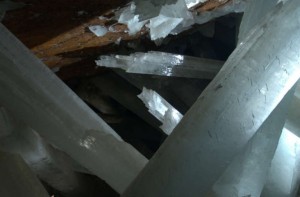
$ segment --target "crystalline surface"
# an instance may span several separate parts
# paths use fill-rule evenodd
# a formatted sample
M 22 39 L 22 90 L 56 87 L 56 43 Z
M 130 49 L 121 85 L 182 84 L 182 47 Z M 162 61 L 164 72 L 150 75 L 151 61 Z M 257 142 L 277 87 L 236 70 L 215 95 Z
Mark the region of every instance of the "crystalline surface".
M 96 36 L 100 37 L 105 35 L 108 31 L 109 30 L 105 27 L 100 25 L 96 25 L 94 26 L 89 26 L 90 31 L 94 33 Z
M 279 106 L 272 113 L 256 133 L 253 138 L 249 141 L 247 146 L 243 152 L 237 156 L 217 182 L 213 186 L 212 196 L 219 197 L 228 197 L 226 196 L 237 197 L 244 196 L 259 197 L 263 189 L 272 160 L 284 125 L 288 108 L 294 91 L 291 90 L 287 95 Z
M 278 1 L 279 0 L 262 0 L 264 1 L 258 0 L 254 0 L 250 1 L 245 10 L 242 21 L 240 27 L 239 36 L 239 40 L 241 43 L 249 33 L 253 27 L 263 19 L 268 12 L 274 8 Z
M 144 157 L 131 146 L 121 140 L 119 136 L 66 86 L 40 61 L 32 55 L 30 51 L 23 45 L 2 25 L 0 25 L 0 63 L 1 67 L 0 74 L 0 84 L 1 88 L 0 97 L 0 103 L 20 120 L 28 125 L 40 134 L 46 140 L 68 154 L 80 164 L 91 172 L 103 179 L 115 189 L 119 192 L 123 192 L 128 185 L 142 169 L 147 161 Z M 91 138 L 96 139 L 90 144 L 88 148 L 81 143 Z
M 296 196 L 296 193 L 299 186 L 300 174 L 299 168 L 300 164 L 300 139 L 294 134 L 290 131 L 286 129 L 284 129 L 280 138 L 279 144 L 275 153 L 274 159 L 273 159 L 268 179 L 261 196 L 264 197 L 291 197 Z
M 0 190 L 1 196 L 6 197 L 45 197 L 49 197 L 49 196 L 43 186 L 38 179 L 32 172 L 20 156 L 6 153 L 0 151 Z
M 193 78 L 212 79 L 216 75 L 221 68 L 224 62 L 219 61 L 192 57 L 173 54 L 160 52 L 154 52 L 152 51 L 147 53 L 135 53 L 128 56 L 114 55 L 116 56 L 102 56 L 96 62 L 97 66 L 102 66 L 116 68 L 120 68 L 130 73 L 151 74 L 155 75 L 168 76 L 172 76 Z
M 155 91 L 144 88 L 143 89 L 142 93 L 137 97 L 139 98 L 144 102 L 150 113 L 163 123 L 161 127 L 162 130 L 168 135 L 170 134 L 180 121 L 182 119 L 183 115 L 179 112 L 157 93 Z
M 219 73 L 200 96 L 196 102 L 183 118 L 152 159 L 126 191 L 123 196 L 133 197 L 140 196 L 204 196 L 213 185 L 221 176 L 238 153 L 245 148 L 249 141 L 288 92 L 300 78 L 300 36 L 300 25 L 298 21 L 300 13 L 300 1 L 289 1 L 262 23 L 244 43 L 239 45 L 224 65 Z

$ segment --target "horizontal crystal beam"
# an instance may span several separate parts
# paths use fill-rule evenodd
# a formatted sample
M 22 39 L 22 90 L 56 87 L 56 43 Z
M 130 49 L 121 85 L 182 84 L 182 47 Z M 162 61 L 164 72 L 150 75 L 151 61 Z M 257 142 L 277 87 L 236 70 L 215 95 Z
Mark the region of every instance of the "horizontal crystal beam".
M 20 120 L 25 123 L 38 132 L 46 140 L 68 154 L 81 165 L 104 180 L 118 192 L 123 192 L 148 161 L 144 156 L 143 156 L 130 145 L 122 141 L 120 137 L 81 100 L 40 61 L 23 45 L 0 23 L 0 84 L 1 88 L 0 95 L 0 103 Z
M 100 60 L 96 60 L 96 65 L 101 66 L 115 68 L 120 68 L 124 70 L 129 73 L 149 74 L 156 75 L 167 76 L 182 77 L 193 78 L 210 79 L 214 78 L 221 68 L 223 64 L 223 62 L 215 60 L 179 55 L 161 52 L 151 51 L 147 53 L 135 53 L 128 56 L 117 55 L 105 56 L 100 56 Z
M 241 44 L 237 48 L 229 58 L 219 73 L 204 91 L 193 106 L 184 117 L 148 164 L 123 195 L 128 197 L 145 196 L 204 196 L 225 170 L 237 154 L 242 150 L 287 93 L 300 77 L 300 25 L 298 21 L 300 14 L 300 1 L 290 0 L 281 9 L 276 11 L 260 24 L 254 32 Z

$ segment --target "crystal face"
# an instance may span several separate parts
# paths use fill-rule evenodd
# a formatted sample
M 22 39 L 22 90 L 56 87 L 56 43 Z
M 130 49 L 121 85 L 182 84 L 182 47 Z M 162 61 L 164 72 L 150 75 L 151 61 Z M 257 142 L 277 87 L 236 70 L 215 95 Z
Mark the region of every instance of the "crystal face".
M 163 123 L 161 127 L 162 130 L 168 135 L 170 135 L 173 130 L 177 125 L 180 121 L 182 119 L 183 115 L 179 112 L 155 91 L 144 88 L 143 89 L 142 93 L 138 96 L 144 103 L 149 110 L 150 113 Z

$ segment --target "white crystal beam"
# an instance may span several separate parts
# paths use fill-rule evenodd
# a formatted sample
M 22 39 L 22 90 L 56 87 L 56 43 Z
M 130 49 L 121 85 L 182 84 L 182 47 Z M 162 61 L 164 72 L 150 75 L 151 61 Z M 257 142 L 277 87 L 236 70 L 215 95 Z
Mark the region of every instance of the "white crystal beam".
M 124 70 L 129 73 L 149 74 L 156 75 L 165 76 L 184 77 L 191 78 L 212 79 L 218 72 L 221 68 L 224 62 L 220 61 L 207 59 L 180 55 L 167 53 L 151 51 L 147 53 L 135 53 L 128 56 L 117 55 L 105 56 L 100 56 L 100 59 L 96 61 L 97 66 L 101 66 L 115 68 L 120 68 Z
M 143 156 L 130 145 L 125 142 L 100 118 L 41 62 L 23 45 L 0 23 L 0 85 L 1 89 L 0 94 L 0 103 L 11 112 L 20 120 L 27 124 L 35 130 L 46 140 L 68 154 L 81 165 L 96 175 L 104 180 L 118 192 L 123 192 L 148 161 Z
M 193 106 L 183 118 L 155 155 L 123 195 L 128 197 L 145 196 L 204 196 L 225 170 L 233 159 L 246 145 L 286 94 L 300 77 L 300 24 L 298 20 L 300 16 L 300 1 L 290 0 L 279 10 L 275 12 L 262 22 L 248 39 L 235 50 L 218 74 L 201 95 Z
M 262 191 L 266 182 L 270 166 L 282 132 L 290 105 L 291 98 L 293 97 L 294 90 L 293 88 L 285 97 L 282 101 L 263 124 L 248 143 L 246 147 L 233 161 L 229 166 L 224 173 L 214 185 L 208 197 L 239 197 L 243 196 L 260 197 Z

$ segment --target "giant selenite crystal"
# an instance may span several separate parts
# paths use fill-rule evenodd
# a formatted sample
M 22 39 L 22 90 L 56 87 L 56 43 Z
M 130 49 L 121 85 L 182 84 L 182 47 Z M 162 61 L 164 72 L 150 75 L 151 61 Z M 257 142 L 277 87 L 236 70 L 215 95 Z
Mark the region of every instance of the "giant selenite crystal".
M 237 154 L 242 150 L 287 93 L 300 77 L 300 24 L 298 20 L 300 16 L 300 1 L 290 0 L 281 9 L 269 16 L 267 20 L 263 21 L 257 28 L 232 54 L 219 73 L 204 91 L 195 103 L 140 174 L 122 196 L 134 197 L 139 196 L 204 196 L 222 174 Z
M 300 139 L 294 134 L 290 131 L 285 128 L 282 133 L 271 167 L 269 174 L 268 180 L 260 197 L 292 197 L 296 196 L 297 190 L 299 188 L 300 178 L 300 173 L 299 169 L 300 165 Z
M 115 68 L 120 68 L 124 70 L 129 73 L 149 74 L 156 75 L 167 76 L 182 77 L 193 78 L 210 79 L 214 78 L 221 68 L 223 64 L 223 62 L 215 60 L 206 59 L 168 53 L 151 51 L 147 53 L 142 53 L 138 52 L 130 55 L 130 56 L 117 55 L 105 56 L 100 56 L 100 60 L 96 60 L 96 65 L 101 66 Z
M 239 197 L 244 196 L 259 197 L 264 187 L 269 169 L 282 131 L 290 104 L 294 91 L 291 90 L 263 124 L 253 137 L 248 143 L 245 149 L 237 156 L 217 182 L 215 183 L 209 196 L 222 197 Z
M 84 167 L 104 180 L 116 190 L 120 192 L 124 191 L 131 182 L 144 166 L 147 161 L 144 157 L 131 146 L 123 141 L 116 133 L 85 104 L 47 68 L 2 25 L 0 25 L 0 85 L 1 89 L 0 94 L 0 103 L 11 112 L 20 120 L 28 125 L 36 131 L 49 142 L 70 155 L 71 157 Z
M 299 120 L 300 114 L 300 99 L 299 94 L 300 90 L 298 85 L 295 95 L 292 101 L 289 109 L 288 118 L 286 122 L 274 157 L 272 163 L 268 179 L 261 196 L 266 197 L 272 196 L 273 197 L 291 197 L 295 196 L 300 183 L 300 173 L 299 169 L 300 163 L 300 124 Z
M 6 153 L 0 151 L 0 192 L 1 196 L 6 197 L 49 197 L 49 196 L 43 186 L 25 163 L 20 156 L 12 154 Z

